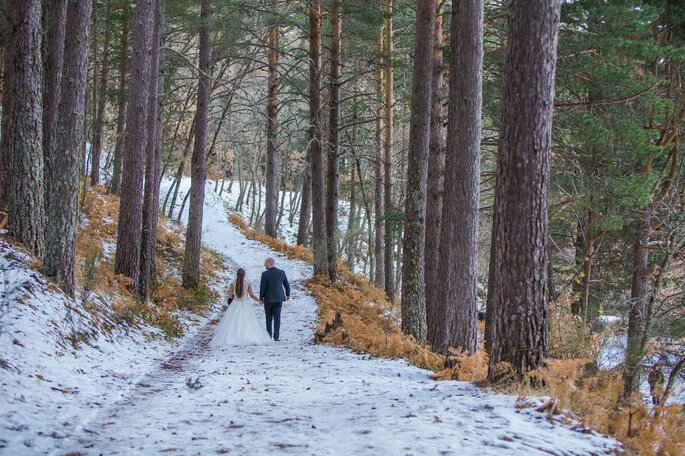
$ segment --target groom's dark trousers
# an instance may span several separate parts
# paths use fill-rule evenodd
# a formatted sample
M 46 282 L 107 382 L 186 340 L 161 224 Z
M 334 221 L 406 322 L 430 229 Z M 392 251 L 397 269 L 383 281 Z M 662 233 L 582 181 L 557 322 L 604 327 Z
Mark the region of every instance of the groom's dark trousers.
M 274 340 L 279 340 L 280 323 L 281 317 L 282 302 L 278 302 L 276 303 L 265 303 L 264 306 L 266 318 L 266 326 L 267 330 Z M 272 330 L 272 322 L 273 324 L 273 333 Z
M 279 340 L 280 332 L 280 319 L 282 304 L 290 295 L 290 286 L 287 278 L 285 272 L 275 267 L 272 267 L 263 272 L 261 277 L 259 298 L 264 304 L 267 331 L 272 336 L 274 340 Z M 273 332 L 272 329 L 272 322 L 273 324 Z

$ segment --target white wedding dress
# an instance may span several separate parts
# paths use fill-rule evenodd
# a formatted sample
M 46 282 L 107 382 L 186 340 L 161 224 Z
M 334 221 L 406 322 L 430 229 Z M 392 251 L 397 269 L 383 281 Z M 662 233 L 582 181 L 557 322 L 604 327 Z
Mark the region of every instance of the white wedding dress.
M 210 347 L 217 347 L 237 345 L 261 345 L 270 344 L 272 341 L 270 336 L 256 315 L 256 305 L 249 297 L 246 289 L 242 298 L 235 296 L 222 318 L 210 342 Z

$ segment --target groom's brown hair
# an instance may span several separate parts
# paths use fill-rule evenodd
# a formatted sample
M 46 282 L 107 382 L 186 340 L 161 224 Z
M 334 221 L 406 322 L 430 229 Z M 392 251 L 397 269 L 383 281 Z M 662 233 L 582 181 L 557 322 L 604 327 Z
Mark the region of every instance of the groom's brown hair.
M 245 275 L 245 271 L 243 268 L 239 268 L 237 272 L 237 278 L 236 283 L 235 294 L 238 298 L 242 298 L 243 296 L 243 283 Z

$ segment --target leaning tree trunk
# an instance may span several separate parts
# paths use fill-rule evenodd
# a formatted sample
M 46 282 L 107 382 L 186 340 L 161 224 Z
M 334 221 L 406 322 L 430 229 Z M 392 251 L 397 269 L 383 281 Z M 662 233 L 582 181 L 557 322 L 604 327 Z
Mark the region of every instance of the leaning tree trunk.
M 375 90 L 378 101 L 376 105 L 375 114 L 375 131 L 374 192 L 374 242 L 375 272 L 373 279 L 375 286 L 385 289 L 384 231 L 385 232 L 384 218 L 385 214 L 384 197 L 383 177 L 384 161 L 382 137 L 382 126 L 383 106 L 381 101 L 383 88 L 383 71 L 380 63 L 378 67 L 375 71 Z M 378 54 L 382 56 L 383 44 L 383 34 L 381 29 L 378 35 Z
M 266 127 L 267 143 L 265 177 L 266 195 L 264 232 L 271 237 L 277 237 L 277 228 L 276 223 L 278 202 L 279 172 L 278 140 L 277 136 L 278 132 L 278 52 L 280 31 L 278 24 L 274 23 L 269 33 L 267 54 L 268 62 L 268 89 L 267 112 L 267 123 Z M 272 0 L 274 14 L 278 4 L 278 0 Z
M 138 283 L 138 293 L 144 301 L 147 297 L 156 255 L 156 233 L 159 209 L 159 191 L 158 178 L 161 158 L 160 129 L 159 120 L 161 113 L 159 100 L 161 87 L 163 80 L 160 75 L 162 23 L 161 0 L 154 0 L 154 22 L 148 105 L 146 155 L 141 242 L 140 276 Z
M 42 146 L 42 77 L 41 42 L 41 0 L 24 0 L 6 3 L 4 82 L 2 159 L 4 171 L 0 185 L 6 186 L 10 233 L 34 255 L 43 257 L 45 242 L 44 180 L 44 160 Z
M 492 307 L 492 328 L 488 331 L 489 365 L 489 379 L 496 380 L 501 362 L 507 362 L 520 378 L 541 365 L 547 348 L 547 233 L 552 121 L 557 40 L 560 15 L 560 0 L 514 0 L 509 10 L 509 34 L 505 55 L 505 73 L 500 150 L 498 160 L 494 222 L 495 226 L 491 281 L 488 285 L 488 305 Z
M 327 269 L 329 279 L 333 281 L 337 280 L 338 211 L 339 189 L 340 100 L 341 84 L 341 5 L 340 0 L 333 0 L 331 15 L 331 44 L 329 104 L 329 134 L 327 172 L 326 203 L 326 229 L 327 251 Z
M 106 9 L 106 21 L 103 48 L 102 61 L 99 84 L 100 88 L 99 100 L 93 100 L 94 105 L 96 105 L 96 113 L 94 125 L 93 143 L 91 149 L 91 161 L 90 180 L 91 185 L 95 185 L 99 184 L 100 176 L 100 168 L 104 117 L 107 98 L 107 88 L 109 69 L 109 55 L 111 28 L 111 23 L 109 20 L 111 9 L 111 2 L 108 2 Z M 94 68 L 98 65 L 94 60 L 93 64 Z
M 44 162 L 45 210 L 47 215 L 49 207 L 49 189 L 53 166 L 50 161 L 50 157 L 54 156 L 54 150 L 56 146 L 56 135 L 60 92 L 64 53 L 66 12 L 67 0 L 51 0 L 44 3 L 43 60 L 44 65 L 43 82 L 43 150 Z
M 450 78 L 448 137 L 444 187 L 445 197 L 443 208 L 440 244 L 451 248 L 441 250 L 439 257 L 438 279 L 441 284 L 437 293 L 436 312 L 438 321 L 431 341 L 435 350 L 445 353 L 450 346 L 459 347 L 472 354 L 477 348 L 477 304 L 476 300 L 477 282 L 477 242 L 479 215 L 480 158 L 483 50 L 483 0 L 463 0 L 453 6 L 450 73 L 460 77 Z
M 321 33 L 321 9 L 320 0 L 311 0 L 309 12 L 310 40 L 310 108 L 309 116 L 310 120 L 309 131 L 312 184 L 312 226 L 313 230 L 312 243 L 314 262 L 314 275 L 327 275 L 325 210 L 324 203 L 324 187 L 322 137 L 320 112 L 321 108 L 321 91 L 320 87 L 321 65 L 320 37 Z
M 443 201 L 445 153 L 442 105 L 443 100 L 442 93 L 444 72 L 442 47 L 443 42 L 441 3 L 437 7 L 435 23 L 431 83 L 432 88 L 431 93 L 432 100 L 430 141 L 429 148 L 427 184 L 426 224 L 425 245 L 425 256 L 427 260 L 425 266 L 427 335 L 429 340 L 433 340 L 433 336 L 442 320 L 436 310 L 438 299 L 438 293 L 442 285 L 438 278 L 438 265 L 441 225 Z
M 47 242 L 43 273 L 58 283 L 66 294 L 73 297 L 75 292 L 74 272 L 75 262 L 76 232 L 78 225 L 78 209 L 79 177 L 81 169 L 81 149 L 85 118 L 85 105 L 88 71 L 88 47 L 90 20 L 93 5 L 92 0 L 68 0 L 64 54 L 64 70 L 62 81 L 57 134 L 57 147 L 50 161 L 55 166 L 49 189 L 50 201 L 47 220 Z
M 146 125 L 150 64 L 149 51 L 153 33 L 154 5 L 153 0 L 139 0 L 136 7 L 132 38 L 133 48 L 131 63 L 131 76 L 129 80 L 128 99 L 126 129 L 124 141 L 121 193 L 115 260 L 115 272 L 131 278 L 133 287 L 137 289 L 140 267 L 140 249 L 142 225 L 142 192 L 144 173 L 144 157 L 146 141 Z
M 125 92 L 127 83 L 128 63 L 128 43 L 129 23 L 127 18 L 129 11 L 129 0 L 122 0 L 123 4 L 123 13 L 124 19 L 122 25 L 119 62 L 119 83 L 117 95 L 117 120 L 115 145 L 112 176 L 110 187 L 111 194 L 119 195 L 121 190 L 121 175 L 123 156 L 124 134 L 126 115 L 127 97 Z
M 431 109 L 431 83 L 426 86 L 425 81 L 430 81 L 433 70 L 432 59 L 436 7 L 435 0 L 418 0 L 417 5 L 416 31 L 410 123 L 410 138 L 406 189 L 402 271 L 402 290 L 401 297 L 402 328 L 405 333 L 414 336 L 418 343 L 425 344 L 427 336 L 424 269 L 425 265 L 425 229 L 427 165 L 430 137 Z
M 393 76 L 394 72 L 393 63 L 393 23 L 392 19 L 393 11 L 393 0 L 385 0 L 385 23 L 384 52 L 387 60 L 385 67 L 385 133 L 384 156 L 384 231 L 384 259 L 385 289 L 388 299 L 392 302 L 395 297 L 393 254 L 394 250 L 393 229 L 393 222 L 390 216 L 393 209 L 392 197 L 393 193 L 392 167 L 393 149 L 393 109 L 394 99 Z
M 209 102 L 211 87 L 211 66 L 210 53 L 211 49 L 210 32 L 210 0 L 202 0 L 201 7 L 201 18 L 199 52 L 199 62 L 200 74 L 198 86 L 198 98 L 195 125 L 195 141 L 191 164 L 191 179 L 190 200 L 182 279 L 183 287 L 189 289 L 196 288 L 199 282 L 200 265 L 201 237 L 206 175 L 207 135 L 209 108 Z

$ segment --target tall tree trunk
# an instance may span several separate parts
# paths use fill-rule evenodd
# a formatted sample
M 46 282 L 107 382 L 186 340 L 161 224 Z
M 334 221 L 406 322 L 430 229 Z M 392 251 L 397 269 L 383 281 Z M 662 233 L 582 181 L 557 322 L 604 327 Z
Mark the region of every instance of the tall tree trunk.
M 501 135 L 496 188 L 495 226 L 491 282 L 488 286 L 488 306 L 492 306 L 493 328 L 488 332 L 489 364 L 489 376 L 492 381 L 496 379 L 500 362 L 508 362 L 520 378 L 541 365 L 547 348 L 547 237 L 549 173 L 557 39 L 560 16 L 560 0 L 514 0 L 509 10 L 509 34 L 505 55 L 505 73 Z
M 95 185 L 99 184 L 100 176 L 100 167 L 102 144 L 103 129 L 105 109 L 107 100 L 107 87 L 110 63 L 109 62 L 109 56 L 111 29 L 111 23 L 110 19 L 112 3 L 108 2 L 106 8 L 106 21 L 104 36 L 103 50 L 99 84 L 100 88 L 99 100 L 92 100 L 97 110 L 93 128 L 94 132 L 93 137 L 94 137 L 91 152 L 91 161 L 90 180 L 91 185 Z M 93 66 L 97 67 L 97 62 L 93 61 Z
M 199 61 L 200 72 L 195 127 L 195 141 L 192 162 L 190 200 L 182 279 L 183 288 L 191 289 L 197 287 L 199 280 L 202 224 L 206 174 L 207 136 L 210 90 L 211 92 L 211 63 L 210 20 L 211 16 L 210 7 L 210 0 L 201 0 L 201 18 L 199 52 L 200 56 Z
M 310 98 L 309 150 L 311 162 L 312 188 L 312 225 L 313 229 L 312 246 L 314 261 L 314 275 L 327 275 L 327 257 L 326 230 L 325 221 L 323 159 L 321 121 L 320 113 L 321 109 L 321 52 L 320 47 L 321 25 L 322 18 L 320 0 L 311 0 L 309 11 L 310 43 Z
M 636 223 L 636 237 L 633 255 L 633 269 L 631 289 L 631 299 L 629 312 L 626 357 L 623 376 L 624 382 L 624 396 L 628 397 L 633 393 L 639 391 L 640 379 L 640 370 L 642 366 L 642 359 L 644 352 L 644 347 L 641 342 L 646 320 L 647 304 L 650 290 L 648 274 L 649 264 L 649 243 L 652 232 L 652 222 L 653 210 L 649 204 L 638 211 L 638 215 Z M 651 170 L 642 172 L 647 175 Z
M 298 228 L 297 245 L 307 246 L 312 208 L 312 155 L 314 148 L 321 146 L 319 141 L 320 79 L 320 57 L 321 21 L 318 1 L 310 0 L 309 9 L 309 72 L 310 76 L 309 95 L 309 141 L 306 155 Z
M 275 238 L 277 234 L 276 220 L 277 216 L 279 179 L 278 132 L 278 60 L 280 31 L 277 21 L 272 26 L 269 34 L 267 55 L 268 61 L 268 83 L 267 122 L 266 128 L 267 144 L 265 178 L 266 191 L 265 220 L 264 228 L 265 234 Z M 271 0 L 274 15 L 278 5 L 278 0 Z
M 453 5 L 451 74 L 460 76 L 450 79 L 448 130 L 448 147 L 445 168 L 445 203 L 443 208 L 440 244 L 451 248 L 441 250 L 439 257 L 438 279 L 442 285 L 437 294 L 436 313 L 441 322 L 437 325 L 432 341 L 434 349 L 445 353 L 450 346 L 459 347 L 472 354 L 477 348 L 477 304 L 476 300 L 477 282 L 477 243 L 479 216 L 480 178 L 480 158 L 483 50 L 483 0 L 465 0 Z
M 432 61 L 436 7 L 436 0 L 418 0 L 417 5 L 416 30 L 410 122 L 410 138 L 406 190 L 402 265 L 402 290 L 401 297 L 402 328 L 405 333 L 410 334 L 421 344 L 425 344 L 427 336 L 424 270 L 425 264 L 425 221 L 426 207 L 427 161 L 429 150 L 431 115 L 431 83 L 426 86 L 425 81 L 430 81 L 433 72 Z
M 377 98 L 377 102 L 375 110 L 375 145 L 374 178 L 374 210 L 375 214 L 374 221 L 374 243 L 375 273 L 373 278 L 375 286 L 385 289 L 385 279 L 384 238 L 385 228 L 384 217 L 385 217 L 383 172 L 384 166 L 384 159 L 382 137 L 382 126 L 383 106 L 382 102 L 383 82 L 383 71 L 381 62 L 375 71 L 375 90 Z M 382 56 L 383 44 L 383 33 L 381 29 L 378 35 L 378 54 Z
M 144 155 L 147 136 L 146 131 L 147 106 L 149 87 L 150 57 L 149 53 L 153 32 L 154 10 L 153 0 L 139 0 L 136 6 L 135 18 L 133 26 L 133 47 L 131 63 L 131 75 L 129 81 L 126 128 L 124 142 L 121 192 L 115 261 L 115 272 L 131 278 L 133 287 L 137 289 L 140 267 L 140 248 L 142 225 L 142 192 L 144 173 Z
M 309 146 L 306 155 L 300 203 L 298 229 L 297 234 L 296 245 L 307 246 L 311 217 L 312 182 L 311 175 L 311 154 Z
M 121 190 L 121 174 L 123 155 L 125 124 L 127 109 L 127 101 L 126 86 L 128 78 L 128 65 L 129 55 L 128 46 L 129 22 L 128 18 L 129 10 L 129 0 L 122 0 L 122 9 L 124 18 L 122 25 L 119 62 L 119 82 L 117 96 L 117 115 L 116 138 L 113 163 L 113 169 L 110 190 L 112 194 L 119 195 Z
M 384 258 L 385 290 L 389 300 L 394 301 L 395 296 L 393 254 L 394 250 L 393 229 L 393 222 L 390 216 L 393 211 L 393 184 L 392 169 L 393 147 L 393 129 L 394 79 L 393 38 L 393 0 L 385 0 L 385 22 L 384 53 L 386 58 L 385 73 L 385 132 L 384 155 L 384 206 L 385 218 L 384 222 L 385 238 Z
M 576 244 L 576 248 L 580 249 L 578 263 L 582 271 L 578 286 L 578 297 L 576 302 L 572 304 L 572 308 L 573 312 L 581 317 L 584 323 L 588 322 L 589 302 L 590 290 L 595 241 L 594 236 L 594 212 L 588 211 L 584 221 L 579 222 L 578 226 L 579 230 Z
M 431 126 L 428 164 L 425 251 L 426 262 L 425 267 L 427 332 L 429 341 L 433 341 L 437 326 L 443 321 L 437 310 L 438 294 L 442 284 L 439 280 L 438 274 L 442 212 L 443 208 L 444 180 L 445 152 L 442 104 L 442 97 L 444 70 L 442 49 L 443 41 L 441 2 L 437 6 L 435 23 L 431 83 L 432 91 Z
M 148 102 L 146 160 L 142 220 L 140 274 L 138 285 L 138 292 L 143 300 L 147 298 L 156 256 L 156 235 L 159 207 L 159 191 L 158 176 L 160 172 L 161 150 L 161 110 L 160 95 L 163 85 L 163 79 L 160 74 L 161 61 L 162 57 L 161 49 L 162 45 L 162 0 L 154 0 L 154 23 L 151 61 L 149 95 Z
M 88 73 L 88 47 L 90 19 L 93 5 L 92 0 L 68 0 L 66 23 L 66 36 L 64 50 L 64 73 L 62 79 L 61 96 L 57 134 L 57 147 L 50 161 L 55 166 L 49 189 L 51 203 L 48 210 L 46 251 L 43 269 L 44 274 L 56 281 L 68 295 L 73 297 L 75 292 L 74 276 L 76 233 L 78 222 L 78 201 L 81 146 L 85 120 L 85 103 Z
M 339 181 L 340 106 L 341 76 L 341 5 L 340 0 L 333 0 L 331 12 L 331 44 L 329 104 L 330 109 L 329 124 L 326 201 L 326 228 L 328 276 L 332 281 L 337 280 L 337 253 L 338 219 Z
M 356 184 L 355 182 L 357 178 L 356 173 L 356 166 L 350 161 L 350 195 L 349 204 L 350 202 L 347 224 L 347 228 L 345 236 L 346 266 L 352 271 L 354 271 L 357 224 L 357 207 Z M 352 141 L 352 148 L 355 148 L 356 138 L 356 126 L 353 126 Z
M 45 242 L 44 182 L 44 160 L 42 146 L 42 81 L 41 36 L 41 0 L 26 0 L 6 3 L 5 8 L 6 19 L 5 26 L 4 98 L 3 103 L 2 153 L 5 172 L 2 181 L 3 186 L 9 181 L 6 198 L 8 203 L 9 225 L 10 233 L 36 257 L 43 257 Z
M 46 215 L 49 209 L 49 190 L 53 167 L 49 158 L 53 156 L 56 145 L 56 135 L 62 72 L 64 55 L 66 14 L 67 0 L 51 0 L 44 2 L 43 13 L 44 21 L 43 54 L 44 71 L 43 76 L 43 140 L 45 207 Z

